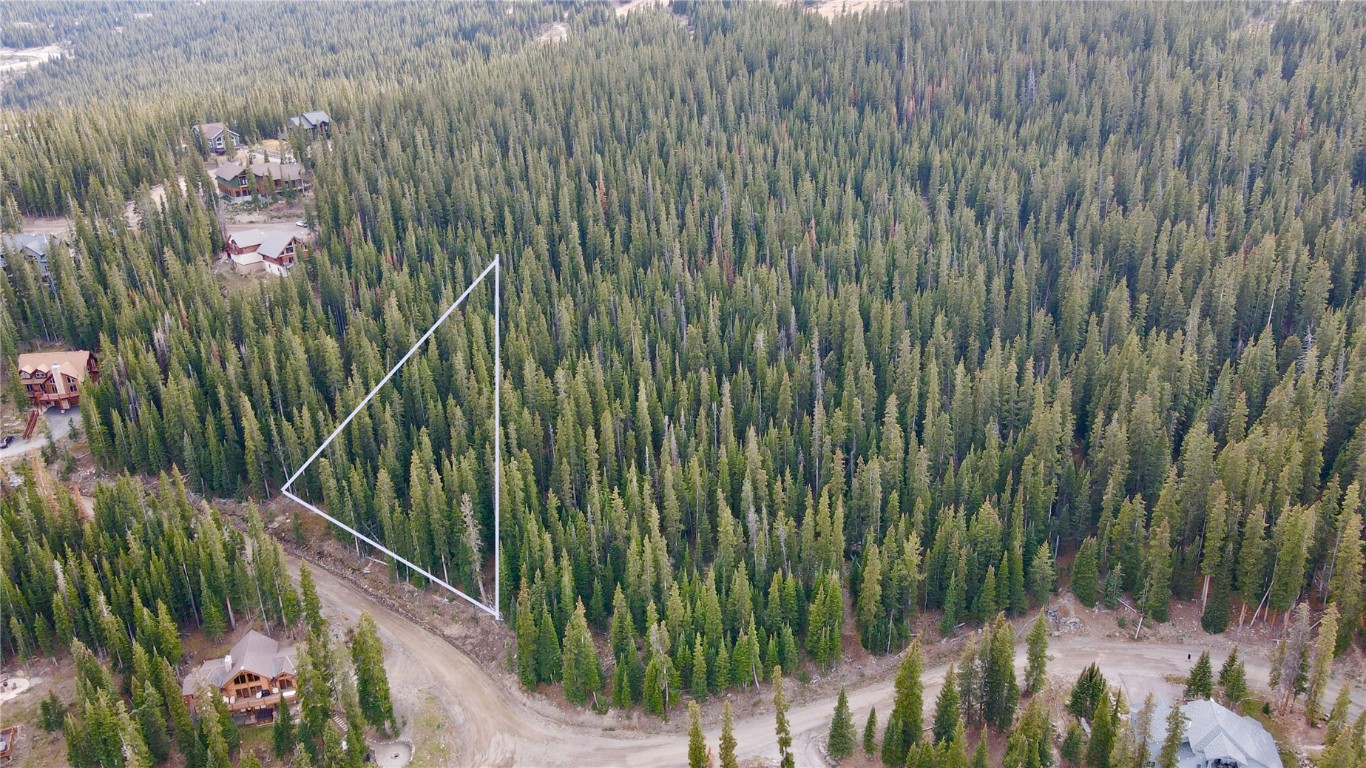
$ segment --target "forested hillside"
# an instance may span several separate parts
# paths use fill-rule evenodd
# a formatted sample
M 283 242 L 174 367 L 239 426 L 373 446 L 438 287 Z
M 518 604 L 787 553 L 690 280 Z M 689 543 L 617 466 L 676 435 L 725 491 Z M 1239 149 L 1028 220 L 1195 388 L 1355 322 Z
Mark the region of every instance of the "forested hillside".
M 70 55 L 33 70 L 0 91 L 0 103 L 7 107 L 44 107 L 24 112 L 0 162 L 0 176 L 21 209 L 38 215 L 67 213 L 73 200 L 83 205 L 102 205 L 106 190 L 121 202 L 140 188 L 173 176 L 189 124 L 226 120 L 249 140 L 280 137 L 287 115 L 327 106 L 341 119 L 351 117 L 345 108 L 357 92 L 372 93 L 401 88 L 443 71 L 479 68 L 491 56 L 525 47 L 550 21 L 578 12 L 574 4 L 466 4 L 456 12 L 447 6 L 413 3 L 280 3 L 267 8 L 248 3 L 205 4 L 150 2 L 82 4 L 37 2 L 0 6 L 0 31 L 19 43 L 51 39 L 70 46 Z
M 684 688 L 697 696 L 764 679 L 773 666 L 836 664 L 845 630 L 876 654 L 906 646 L 914 616 L 933 612 L 944 634 L 1046 601 L 1062 557 L 1083 603 L 1127 594 L 1149 621 L 1165 621 L 1172 599 L 1201 599 L 1206 630 L 1281 617 L 1303 601 L 1338 606 L 1340 648 L 1361 637 L 1366 387 L 1366 111 L 1366 13 L 1358 6 L 1023 6 L 922 5 L 830 22 L 792 8 L 697 5 L 575 24 L 568 42 L 512 51 L 480 65 L 415 73 L 403 86 L 336 89 L 332 146 L 311 153 L 320 241 L 302 271 L 262 286 L 228 291 L 210 268 L 216 245 L 209 181 L 196 158 L 168 147 L 163 170 L 141 170 L 112 185 L 83 169 L 186 130 L 164 116 L 104 126 L 122 141 L 47 154 L 44 167 L 4 162 L 4 190 L 24 210 L 48 210 L 28 188 L 56 183 L 77 201 L 78 242 L 53 258 L 53 290 L 21 264 L 1 282 L 0 352 L 39 338 L 98 348 L 106 375 L 82 409 L 94 454 L 107 467 L 151 474 L 176 466 L 196 491 L 267 499 L 496 252 L 503 255 L 503 610 L 517 630 L 519 675 L 528 686 L 562 679 L 571 702 L 608 687 L 613 704 L 663 712 Z M 482 293 L 452 318 L 302 478 L 299 492 L 476 596 L 491 587 L 492 302 Z M 133 232 L 105 199 L 174 168 L 190 183 Z M 77 145 L 76 108 L 7 114 L 0 156 L 23 155 L 49 123 Z M 586 634 L 607 632 L 613 657 L 603 669 Z

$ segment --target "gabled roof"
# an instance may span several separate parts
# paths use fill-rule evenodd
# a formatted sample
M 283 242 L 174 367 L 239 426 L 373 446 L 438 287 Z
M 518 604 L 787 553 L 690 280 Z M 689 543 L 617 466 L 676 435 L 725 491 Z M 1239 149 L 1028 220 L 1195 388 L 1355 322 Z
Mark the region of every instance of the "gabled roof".
M 234 162 L 221 164 L 214 172 L 216 177 L 225 181 L 230 181 L 240 176 L 245 169 L 243 166 Z
M 91 353 L 85 349 L 22 354 L 18 356 L 18 366 L 22 376 L 37 373 L 48 374 L 54 366 L 58 366 L 61 373 L 71 376 L 80 382 L 85 380 Z
M 191 127 L 200 133 L 206 141 L 211 141 L 226 131 L 235 134 L 223 122 L 212 122 L 214 123 L 200 124 Z
M 49 235 L 43 234 L 33 234 L 19 233 L 0 236 L 0 250 L 12 253 L 28 252 L 31 256 L 45 257 L 49 250 L 51 239 Z
M 229 240 L 239 249 L 250 249 L 255 247 L 255 252 L 265 257 L 274 258 L 279 258 L 288 246 L 298 238 L 292 231 L 254 229 L 232 234 Z
M 316 110 L 302 113 L 303 114 L 289 118 L 290 125 L 297 127 L 315 128 L 325 123 L 330 124 L 330 116 L 324 111 Z
M 273 162 L 253 163 L 251 167 L 252 173 L 258 177 L 269 177 L 276 181 L 296 181 L 302 179 L 303 167 L 298 163 L 283 163 Z
M 1242 768 L 1284 768 L 1273 738 L 1258 721 L 1251 717 L 1241 716 L 1211 700 L 1195 700 L 1181 706 L 1187 720 L 1183 742 L 1178 755 L 1178 763 L 1180 767 L 1203 765 L 1210 761 L 1222 760 L 1226 763 L 1235 763 Z M 1161 704 L 1153 715 L 1154 739 L 1149 745 L 1149 753 L 1155 757 L 1161 749 L 1164 736 L 1162 726 L 1171 710 L 1170 704 Z
M 271 681 L 283 673 L 296 674 L 295 660 L 296 652 L 294 646 L 282 646 L 275 640 L 252 629 L 234 645 L 226 657 L 207 661 L 187 675 L 182 684 L 182 695 L 192 695 L 206 685 L 218 689 L 238 674 L 246 670 Z

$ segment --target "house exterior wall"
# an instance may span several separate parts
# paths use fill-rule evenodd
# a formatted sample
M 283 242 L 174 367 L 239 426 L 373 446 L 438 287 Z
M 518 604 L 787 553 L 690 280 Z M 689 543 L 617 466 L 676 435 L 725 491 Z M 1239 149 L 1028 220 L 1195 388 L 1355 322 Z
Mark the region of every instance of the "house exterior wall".
M 226 181 L 221 178 L 217 178 L 217 185 L 220 192 L 224 195 L 233 198 L 249 197 L 252 193 L 252 189 L 247 182 L 247 174 L 244 172 L 230 181 Z
M 297 681 L 293 675 L 284 671 L 272 679 L 244 670 L 221 687 L 220 692 L 224 702 L 239 724 L 263 724 L 273 722 L 275 712 L 282 698 L 293 702 L 297 694 Z M 183 697 L 187 706 L 193 711 L 197 702 L 197 696 L 190 694 Z
M 43 409 L 56 405 L 64 412 L 79 404 L 81 382 L 75 377 L 58 369 L 56 377 L 50 372 L 36 371 L 30 374 L 21 373 L 20 380 L 31 405 Z M 91 354 L 86 373 L 88 382 L 95 383 L 99 381 L 99 369 L 95 357 Z

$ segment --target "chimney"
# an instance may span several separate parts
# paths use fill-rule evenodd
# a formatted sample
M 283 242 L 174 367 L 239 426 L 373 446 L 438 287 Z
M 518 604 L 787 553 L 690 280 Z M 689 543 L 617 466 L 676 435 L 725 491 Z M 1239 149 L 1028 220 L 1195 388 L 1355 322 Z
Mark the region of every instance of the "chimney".
M 225 669 L 230 670 L 232 669 L 232 657 L 230 653 L 224 656 L 224 663 Z
M 50 369 L 50 375 L 54 383 L 56 389 L 56 393 L 61 394 L 65 393 L 64 383 L 61 377 L 60 363 L 53 363 Z

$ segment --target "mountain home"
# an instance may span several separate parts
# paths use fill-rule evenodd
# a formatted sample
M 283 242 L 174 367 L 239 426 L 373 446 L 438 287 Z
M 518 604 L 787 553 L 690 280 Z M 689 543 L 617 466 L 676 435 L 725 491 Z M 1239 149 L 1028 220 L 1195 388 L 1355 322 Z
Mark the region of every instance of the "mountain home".
M 86 382 L 97 383 L 100 377 L 98 362 L 94 354 L 84 350 L 59 351 L 22 354 L 18 356 L 19 379 L 32 406 L 42 409 L 55 405 L 64 412 L 79 404 L 80 389 Z
M 194 125 L 192 128 L 203 142 L 206 148 L 218 154 L 225 154 L 229 137 L 234 147 L 241 144 L 241 138 L 239 134 L 226 127 L 226 125 L 220 122 Z
M 220 694 L 237 724 L 261 724 L 273 722 L 277 706 L 282 698 L 292 700 L 296 694 L 296 649 L 292 646 L 282 646 L 277 640 L 251 629 L 223 658 L 206 661 L 187 675 L 182 682 L 182 694 L 187 705 L 194 710 L 198 697 L 206 688 Z

